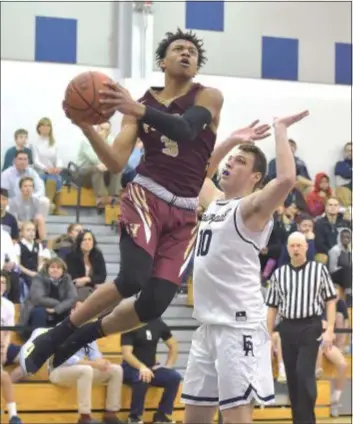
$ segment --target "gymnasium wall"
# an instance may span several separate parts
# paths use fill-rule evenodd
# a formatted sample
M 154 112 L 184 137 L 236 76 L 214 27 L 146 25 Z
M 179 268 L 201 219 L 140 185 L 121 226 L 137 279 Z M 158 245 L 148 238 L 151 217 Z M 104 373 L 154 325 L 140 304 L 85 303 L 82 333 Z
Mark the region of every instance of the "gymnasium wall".
M 78 1 L 68 2 L 35 1 L 31 2 L 1 2 L 1 59 L 11 60 L 68 63 L 97 66 L 115 67 L 117 62 L 117 50 L 115 40 L 115 33 L 118 20 L 118 6 L 112 2 L 82 2 Z
M 271 123 L 273 116 L 299 112 L 304 109 L 310 109 L 311 118 L 290 130 L 290 134 L 298 143 L 299 155 L 306 160 L 312 175 L 321 170 L 331 173 L 335 162 L 340 155 L 344 144 L 351 139 L 351 88 L 346 86 L 313 84 L 255 79 L 233 78 L 201 75 L 196 79 L 203 84 L 219 88 L 223 92 L 225 99 L 218 140 L 222 140 L 234 129 L 247 124 L 257 118 Z M 78 142 L 82 137 L 81 133 L 65 116 L 61 107 L 64 92 L 69 80 L 77 74 L 90 69 L 97 69 L 118 80 L 119 74 L 110 68 L 94 68 L 85 66 L 12 61 L 1 61 L 1 152 L 13 143 L 13 132 L 20 127 L 28 128 L 30 141 L 36 138 L 35 127 L 40 117 L 47 116 L 52 119 L 59 150 L 65 162 L 76 158 Z M 124 82 L 135 98 L 140 97 L 149 85 L 163 85 L 163 74 L 155 71 L 145 80 L 130 79 Z M 269 159 L 274 155 L 274 144 L 273 137 L 260 143 Z M 118 132 L 121 117 L 117 114 L 113 119 L 113 131 Z
M 352 84 L 352 3 L 336 1 L 327 2 L 285 1 L 276 2 L 262 1 L 236 1 L 232 2 L 220 1 L 165 1 L 163 2 L 154 2 L 154 43 L 155 47 L 166 31 L 174 31 L 177 27 L 197 30 L 199 36 L 203 37 L 209 60 L 203 70 L 204 74 L 297 81 L 332 84 Z M 172 25 L 170 17 L 173 17 Z

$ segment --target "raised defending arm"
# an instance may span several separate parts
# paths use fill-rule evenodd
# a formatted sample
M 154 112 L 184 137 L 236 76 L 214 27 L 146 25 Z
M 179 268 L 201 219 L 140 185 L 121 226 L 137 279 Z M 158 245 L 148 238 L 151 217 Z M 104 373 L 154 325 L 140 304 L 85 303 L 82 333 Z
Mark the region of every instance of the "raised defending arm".
M 277 176 L 261 190 L 255 193 L 244 200 L 241 208 L 243 219 L 250 230 L 255 231 L 261 231 L 271 217 L 278 206 L 282 204 L 294 186 L 296 181 L 296 171 L 294 157 L 289 144 L 287 134 L 287 128 L 297 122 L 308 116 L 308 111 L 304 112 L 284 118 L 275 119 L 273 124 L 276 147 L 276 156 Z

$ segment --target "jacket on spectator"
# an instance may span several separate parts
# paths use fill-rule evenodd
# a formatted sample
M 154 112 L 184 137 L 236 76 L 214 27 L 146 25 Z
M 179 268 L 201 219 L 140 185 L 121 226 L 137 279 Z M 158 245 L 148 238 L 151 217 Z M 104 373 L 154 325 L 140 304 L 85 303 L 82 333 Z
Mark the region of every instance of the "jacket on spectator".
M 342 214 L 338 214 L 337 219 L 335 223 L 331 223 L 326 216 L 318 219 L 315 223 L 314 231 L 315 235 L 315 241 L 316 253 L 321 253 L 327 255 L 330 249 L 337 244 L 338 229 L 343 228 L 347 228 L 351 229 L 351 223 L 348 221 L 343 219 Z
M 284 206 L 287 207 L 291 205 L 291 204 L 295 204 L 297 208 L 300 212 L 309 212 L 307 204 L 305 199 L 302 193 L 298 190 L 294 188 L 289 194 L 284 202 Z
M 315 178 L 314 188 L 313 191 L 308 194 L 306 199 L 309 212 L 311 216 L 315 217 L 321 215 L 325 212 L 325 207 L 326 201 L 332 194 L 332 190 L 330 186 L 326 192 L 326 196 L 323 197 L 319 194 L 321 190 L 320 185 L 322 178 L 326 178 L 329 179 L 328 175 L 324 173 L 318 173 Z
M 341 238 L 340 236 L 343 229 L 344 228 L 338 229 L 337 244 L 329 250 L 329 269 L 330 273 L 332 273 L 343 267 L 352 267 L 352 253 L 351 246 L 347 249 L 345 249 L 341 242 Z M 348 231 L 352 234 L 350 229 L 344 229 Z
M 346 160 L 339 161 L 337 162 L 335 167 L 336 185 L 339 186 L 346 186 L 346 187 L 351 189 L 352 191 L 352 159 L 344 159 Z
M 90 252 L 89 258 L 92 268 L 92 275 L 90 275 L 91 279 L 90 283 L 85 285 L 89 287 L 93 287 L 97 284 L 100 284 L 105 282 L 107 275 L 106 266 L 104 258 L 102 253 L 97 247 Z M 74 251 L 69 252 L 65 259 L 66 265 L 67 263 L 68 272 L 71 276 L 73 280 L 86 276 L 86 272 L 85 267 L 83 256 L 81 252 L 72 250 Z
M 52 293 L 52 287 L 53 283 L 48 274 L 44 270 L 40 272 L 33 278 L 29 296 L 24 303 L 22 310 L 21 308 L 20 321 L 21 325 L 26 325 L 28 322 L 31 310 L 36 306 L 42 306 L 46 308 L 53 308 L 57 314 L 61 314 L 66 311 L 72 308 L 77 299 L 77 291 L 70 276 L 66 272 L 63 276 L 56 284 L 58 298 L 51 297 Z
M 311 180 L 306 165 L 304 161 L 298 157 L 295 156 L 294 159 L 295 159 L 296 171 L 296 176 L 301 176 L 309 180 Z M 273 159 L 269 162 L 268 167 L 268 169 L 267 180 L 270 181 L 275 178 L 276 178 L 276 161 L 277 160 Z
M 286 238 L 286 235 L 282 232 L 284 232 L 279 221 L 275 219 L 274 222 L 273 229 L 271 233 L 267 247 L 268 251 L 265 255 L 261 254 L 259 255 L 261 267 L 261 270 L 263 270 L 266 264 L 269 259 L 273 259 L 277 262 L 281 254 L 282 244 L 282 240 Z
M 55 239 L 52 246 L 53 251 L 62 259 L 65 260 L 66 256 L 70 253 L 74 244 L 74 240 L 67 234 L 63 234 Z

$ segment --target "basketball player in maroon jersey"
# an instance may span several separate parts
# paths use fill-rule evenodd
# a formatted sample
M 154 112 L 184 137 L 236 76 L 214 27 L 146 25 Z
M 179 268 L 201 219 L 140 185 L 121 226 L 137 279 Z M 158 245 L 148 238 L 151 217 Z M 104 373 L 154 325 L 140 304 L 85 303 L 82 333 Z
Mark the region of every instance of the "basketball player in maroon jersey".
M 121 261 L 119 274 L 114 282 L 103 284 L 66 320 L 28 345 L 28 353 L 25 363 L 27 373 L 35 373 L 54 352 L 53 367 L 57 366 L 89 342 L 109 334 L 127 331 L 161 316 L 172 301 L 192 253 L 196 235 L 196 209 L 198 205 L 198 196 L 206 175 L 211 176 L 221 160 L 236 144 L 268 137 L 269 126 L 253 124 L 234 133 L 212 153 L 215 143 L 223 97 L 219 90 L 193 83 L 193 78 L 206 60 L 202 42 L 191 32 L 185 33 L 179 30 L 174 34 L 168 32 L 156 51 L 157 61 L 165 75 L 165 88 L 150 88 L 138 102 L 134 101 L 127 90 L 118 84 L 107 84 L 107 89 L 101 92 L 101 102 L 106 105 L 106 112 L 118 111 L 124 114 L 120 133 L 112 146 L 106 144 L 92 126 L 74 122 L 81 128 L 99 157 L 111 172 L 117 173 L 122 171 L 138 139 L 142 140 L 145 148 L 145 157 L 137 169 L 137 177 L 128 186 L 121 198 L 121 236 L 120 241 Z M 92 323 L 88 321 L 115 306 L 114 311 Z M 124 299 L 141 292 L 138 298 L 120 303 Z M 152 370 L 142 369 L 140 374 L 151 374 Z

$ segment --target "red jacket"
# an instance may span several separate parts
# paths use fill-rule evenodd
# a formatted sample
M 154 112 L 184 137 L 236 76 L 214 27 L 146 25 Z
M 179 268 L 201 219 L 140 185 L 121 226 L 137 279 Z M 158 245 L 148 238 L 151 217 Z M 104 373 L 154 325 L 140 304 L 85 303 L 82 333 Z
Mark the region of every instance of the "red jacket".
M 314 188 L 312 192 L 308 194 L 306 199 L 308 208 L 310 214 L 314 217 L 321 215 L 325 212 L 325 207 L 326 201 L 332 194 L 332 190 L 330 186 L 326 192 L 326 196 L 324 197 L 319 196 L 321 179 L 325 177 L 329 180 L 328 174 L 322 173 L 318 173 L 315 177 L 315 181 Z

